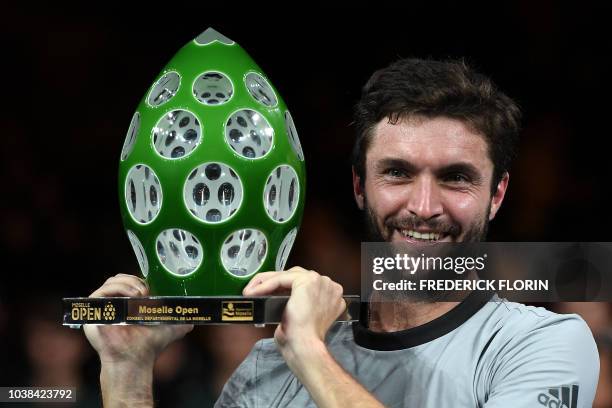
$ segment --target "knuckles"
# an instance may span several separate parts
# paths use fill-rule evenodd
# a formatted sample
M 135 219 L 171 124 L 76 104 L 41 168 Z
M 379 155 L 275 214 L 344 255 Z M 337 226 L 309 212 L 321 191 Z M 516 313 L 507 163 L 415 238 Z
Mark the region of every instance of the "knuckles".
M 292 272 L 297 272 L 302 273 L 313 272 L 308 270 L 307 270 L 299 266 L 293 266 L 293 267 L 287 270 L 287 271 Z
M 323 276 L 316 272 L 310 271 L 299 278 L 305 283 L 321 287 L 319 288 L 327 291 L 327 293 L 331 293 L 333 297 L 338 298 L 342 298 L 344 291 L 342 285 L 334 281 L 328 276 Z
M 120 273 L 110 277 L 103 283 L 106 284 L 112 283 L 122 278 L 126 278 L 131 281 L 135 283 L 140 282 L 146 285 L 146 282 L 137 277 L 133 275 L 129 275 Z
M 114 276 L 109 277 L 98 290 L 93 292 L 90 297 L 99 291 L 111 290 L 106 286 L 117 284 L 126 285 L 129 287 L 123 290 L 128 291 L 124 294 L 135 295 L 146 295 L 148 292 L 148 286 L 146 282 L 135 276 L 126 274 L 119 273 Z
M 315 272 L 309 272 L 304 275 L 303 279 L 310 283 L 314 285 L 316 285 L 320 284 L 323 279 L 323 277 L 317 273 Z

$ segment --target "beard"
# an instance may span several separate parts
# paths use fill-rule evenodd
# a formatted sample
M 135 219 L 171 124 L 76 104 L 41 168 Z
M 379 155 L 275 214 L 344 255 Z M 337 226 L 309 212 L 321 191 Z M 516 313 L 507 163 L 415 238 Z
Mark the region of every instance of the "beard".
M 428 229 L 438 231 L 450 236 L 455 242 L 459 242 L 457 238 L 461 236 L 460 242 L 469 243 L 485 241 L 488 232 L 490 207 L 490 202 L 484 215 L 475 219 L 464 229 L 457 222 L 432 219 L 424 219 L 415 215 L 404 217 L 390 217 L 384 220 L 382 230 L 377 223 L 377 215 L 369 204 L 367 199 L 364 195 L 364 213 L 367 238 L 369 242 L 390 242 L 395 229 Z M 449 300 L 451 294 L 441 291 L 419 291 L 411 293 L 396 291 L 384 293 L 383 298 L 387 301 L 413 301 L 429 303 Z M 441 246 L 430 247 L 428 254 L 434 256 L 454 256 L 466 255 L 466 245 L 455 246 L 442 243 Z M 401 277 L 408 280 L 423 279 L 459 279 L 464 277 L 454 273 L 431 271 L 420 271 L 413 275 L 409 274 Z M 385 256 L 394 256 L 396 252 L 407 253 L 412 256 L 416 256 L 423 251 L 406 243 L 401 243 L 399 247 Z M 384 275 L 382 280 L 398 278 Z
M 390 242 L 394 230 L 409 229 L 407 230 L 426 229 L 438 231 L 448 235 L 455 240 L 463 231 L 463 228 L 458 224 L 450 221 L 432 220 L 426 220 L 415 215 L 407 217 L 390 217 L 383 222 L 383 230 L 378 226 L 376 214 L 368 202 L 367 198 L 364 194 L 364 212 L 366 231 L 366 236 L 369 242 Z M 478 242 L 485 241 L 488 233 L 489 223 L 488 215 L 490 211 L 491 206 L 490 201 L 484 216 L 473 221 L 467 228 L 461 242 Z

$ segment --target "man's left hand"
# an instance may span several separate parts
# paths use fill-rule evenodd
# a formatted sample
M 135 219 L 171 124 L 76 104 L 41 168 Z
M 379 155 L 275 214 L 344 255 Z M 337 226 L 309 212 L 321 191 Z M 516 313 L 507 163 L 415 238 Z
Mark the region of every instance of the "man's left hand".
M 346 303 L 343 298 L 343 289 L 341 285 L 333 281 L 329 277 L 298 267 L 294 267 L 286 271 L 258 273 L 243 290 L 243 296 L 285 295 L 290 292 L 290 297 L 283 314 L 281 323 L 277 328 L 274 336 L 281 352 L 288 362 L 312 347 L 323 344 L 327 332 L 331 325 L 346 310 Z

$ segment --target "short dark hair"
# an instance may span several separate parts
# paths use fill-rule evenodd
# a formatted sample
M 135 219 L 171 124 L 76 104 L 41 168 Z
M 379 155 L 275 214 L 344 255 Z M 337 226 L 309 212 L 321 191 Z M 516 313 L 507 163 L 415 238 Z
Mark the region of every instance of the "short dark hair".
M 382 119 L 387 118 L 391 124 L 401 119 L 417 116 L 432 117 L 446 117 L 460 120 L 485 137 L 494 167 L 492 184 L 491 188 L 493 193 L 505 172 L 509 170 L 515 151 L 520 129 L 521 112 L 516 103 L 497 88 L 490 79 L 478 73 L 463 61 L 441 61 L 410 58 L 398 60 L 386 68 L 376 71 L 363 87 L 361 97 L 355 107 L 353 123 L 356 129 L 356 138 L 353 151 L 352 163 L 363 184 L 365 177 L 365 157 L 373 136 L 373 130 Z

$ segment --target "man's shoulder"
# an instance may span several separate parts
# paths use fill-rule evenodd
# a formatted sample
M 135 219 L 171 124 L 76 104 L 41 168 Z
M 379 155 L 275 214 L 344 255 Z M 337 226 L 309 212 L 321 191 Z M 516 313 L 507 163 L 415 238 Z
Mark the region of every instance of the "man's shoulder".
M 547 360 L 564 361 L 568 364 L 576 366 L 590 362 L 598 362 L 596 345 L 590 329 L 584 320 L 578 314 L 558 314 L 541 307 L 530 306 L 494 297 L 483 309 L 481 318 L 478 322 L 488 335 L 481 342 L 486 350 L 482 355 L 487 355 L 499 363 L 508 363 L 512 361 L 516 363 L 523 364 L 530 360 Z
M 589 406 L 595 391 L 599 369 L 599 360 L 597 348 L 591 331 L 582 318 L 575 314 L 558 314 L 541 307 L 529 306 L 494 297 L 481 311 L 479 322 L 488 335 L 478 343 L 481 347 L 477 360 L 480 395 L 487 397 L 492 406 L 504 406 L 510 401 L 540 401 L 540 398 L 551 398 L 557 392 L 555 387 L 561 387 L 567 390 L 575 388 L 579 404 L 574 406 Z M 580 388 L 580 396 L 576 391 Z
M 493 326 L 495 332 L 502 330 L 512 332 L 514 337 L 523 334 L 534 334 L 534 332 L 559 333 L 567 336 L 575 332 L 587 334 L 592 337 L 590 330 L 584 320 L 578 314 L 559 314 L 551 311 L 543 307 L 532 306 L 506 300 L 495 295 L 482 310 L 483 314 L 484 323 Z

